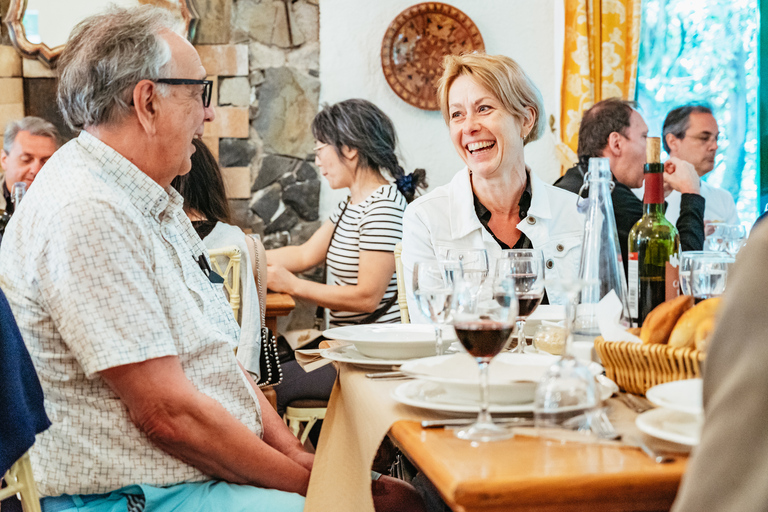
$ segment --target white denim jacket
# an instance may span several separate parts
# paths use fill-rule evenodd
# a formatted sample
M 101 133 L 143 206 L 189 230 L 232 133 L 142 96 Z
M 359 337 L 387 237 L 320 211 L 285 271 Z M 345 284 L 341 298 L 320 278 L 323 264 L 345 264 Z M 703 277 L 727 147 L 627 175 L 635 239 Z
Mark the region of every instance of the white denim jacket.
M 415 262 L 437 259 L 436 247 L 485 248 L 493 261 L 501 255 L 501 248 L 496 240 L 483 226 L 475 213 L 472 189 L 468 170 L 466 166 L 448 183 L 417 199 L 407 207 L 403 220 L 403 245 L 402 258 L 409 313 L 412 323 L 422 323 L 428 321 L 420 312 L 413 295 L 413 268 Z M 530 172 L 532 198 L 528 214 L 517 226 L 531 241 L 534 248 L 542 249 L 547 273 L 554 271 L 557 277 L 563 279 L 577 278 L 585 219 L 584 215 L 577 212 L 576 206 L 577 196 L 570 192 L 547 184 Z M 548 290 L 549 301 L 553 304 L 564 304 L 565 296 Z

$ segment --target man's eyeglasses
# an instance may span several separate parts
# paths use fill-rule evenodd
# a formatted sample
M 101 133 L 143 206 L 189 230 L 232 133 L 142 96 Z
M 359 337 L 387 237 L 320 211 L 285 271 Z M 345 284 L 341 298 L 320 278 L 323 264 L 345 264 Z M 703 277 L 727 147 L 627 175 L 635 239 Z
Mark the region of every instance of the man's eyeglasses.
M 314 152 L 315 156 L 317 156 L 318 152 L 325 147 L 329 145 L 330 144 L 324 143 L 319 143 L 314 147 L 312 151 Z
M 698 141 L 702 144 L 706 144 L 707 145 L 713 142 L 718 143 L 720 142 L 720 134 L 718 133 L 713 134 L 713 133 L 706 132 L 699 134 L 693 135 L 689 135 L 689 137 L 694 139 Z
M 203 107 L 208 108 L 211 103 L 213 80 L 189 79 L 162 78 L 151 80 L 157 83 L 172 85 L 203 85 L 202 97 Z

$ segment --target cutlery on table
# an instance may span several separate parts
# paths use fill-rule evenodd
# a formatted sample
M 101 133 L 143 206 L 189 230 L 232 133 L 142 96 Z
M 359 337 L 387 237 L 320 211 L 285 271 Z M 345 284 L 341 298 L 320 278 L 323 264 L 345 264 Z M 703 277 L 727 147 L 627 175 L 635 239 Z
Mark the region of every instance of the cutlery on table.
M 425 429 L 434 428 L 455 427 L 471 425 L 477 420 L 474 418 L 454 418 L 450 419 L 430 420 L 421 420 L 421 427 Z M 493 418 L 494 423 L 495 423 L 507 426 L 534 426 L 534 419 L 530 417 L 511 417 L 509 418 Z
M 414 377 L 407 375 L 400 371 L 390 371 L 388 372 L 367 373 L 365 376 L 370 379 L 377 380 L 392 380 L 411 379 Z
M 634 437 L 632 440 L 640 449 L 656 463 L 660 464 L 672 462 L 676 459 L 674 457 L 664 454 L 652 449 L 646 444 L 638 437 Z
M 629 393 L 624 392 L 620 392 L 617 396 L 626 406 L 635 412 L 639 414 L 647 411 L 655 407 L 655 406 L 645 399 L 639 397 Z

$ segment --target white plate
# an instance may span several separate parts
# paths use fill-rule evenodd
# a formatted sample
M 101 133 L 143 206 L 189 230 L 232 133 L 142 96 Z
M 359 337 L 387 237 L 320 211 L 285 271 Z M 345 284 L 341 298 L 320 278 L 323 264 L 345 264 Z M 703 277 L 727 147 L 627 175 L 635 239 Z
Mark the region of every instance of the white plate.
M 457 413 L 478 414 L 479 408 L 477 401 L 463 401 L 451 395 L 439 383 L 420 380 L 414 380 L 400 385 L 391 392 L 391 397 L 396 401 L 405 405 L 430 410 Z M 489 409 L 491 413 L 498 414 L 533 412 L 533 402 L 519 404 L 505 405 L 492 403 Z
M 703 414 L 703 379 L 688 379 L 686 380 L 674 381 L 654 386 L 646 391 L 646 398 L 656 405 L 666 408 L 691 414 Z
M 354 345 L 346 345 L 344 346 L 327 349 L 321 349 L 320 353 L 321 357 L 335 361 L 352 364 L 363 368 L 380 369 L 383 367 L 396 367 L 406 362 L 408 360 L 379 359 L 366 357 L 358 352 Z
M 324 331 L 323 335 L 328 338 L 346 341 L 354 344 L 360 354 L 374 359 L 408 359 L 431 356 L 435 354 L 435 330 L 432 325 L 416 324 L 360 324 L 333 328 Z M 442 327 L 443 339 L 446 346 L 456 339 L 455 331 L 450 327 Z
M 456 413 L 477 414 L 479 410 L 478 401 L 461 399 L 447 392 L 441 384 L 417 379 L 400 385 L 391 391 L 391 397 L 396 401 L 405 405 L 429 410 Z M 524 403 L 512 404 L 501 404 L 491 403 L 489 409 L 492 414 L 510 414 L 528 412 L 533 412 L 533 401 Z M 601 388 L 602 400 L 608 399 L 611 393 L 607 389 Z
M 533 400 L 536 384 L 547 370 L 560 357 L 551 355 L 521 354 L 506 352 L 500 354 L 492 360 L 489 367 L 490 399 L 491 403 L 507 404 L 529 402 Z M 479 369 L 476 361 L 467 354 L 454 354 L 413 360 L 403 364 L 400 369 L 405 373 L 422 379 L 441 384 L 447 393 L 459 400 L 479 401 Z
M 672 442 L 689 446 L 697 446 L 699 442 L 703 420 L 702 416 L 663 408 L 655 408 L 640 414 L 636 419 L 636 425 L 639 430 L 653 437 Z

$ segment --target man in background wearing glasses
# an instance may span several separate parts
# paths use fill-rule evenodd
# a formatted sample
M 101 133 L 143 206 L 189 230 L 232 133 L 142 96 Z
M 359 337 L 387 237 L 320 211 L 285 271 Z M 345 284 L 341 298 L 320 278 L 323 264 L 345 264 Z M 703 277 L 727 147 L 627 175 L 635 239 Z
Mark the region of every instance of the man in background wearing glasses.
M 718 146 L 719 128 L 710 108 L 696 104 L 689 104 L 672 109 L 667 115 L 663 125 L 663 145 L 670 158 L 676 158 L 691 164 L 701 178 L 714 169 L 715 157 Z M 711 222 L 720 222 L 728 224 L 740 224 L 734 200 L 728 191 L 711 185 L 702 179 L 700 185 L 700 195 L 706 199 L 704 217 L 705 225 Z M 681 196 L 679 192 L 667 190 L 665 218 L 674 224 L 679 216 Z M 642 189 L 635 189 L 635 193 L 642 198 Z

